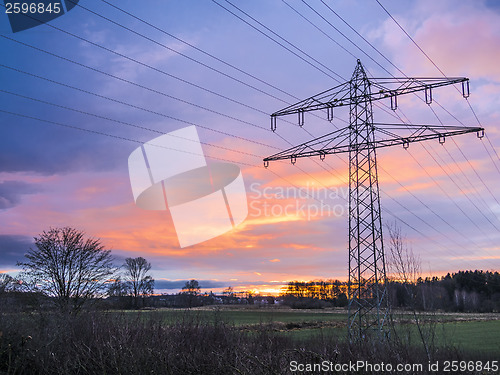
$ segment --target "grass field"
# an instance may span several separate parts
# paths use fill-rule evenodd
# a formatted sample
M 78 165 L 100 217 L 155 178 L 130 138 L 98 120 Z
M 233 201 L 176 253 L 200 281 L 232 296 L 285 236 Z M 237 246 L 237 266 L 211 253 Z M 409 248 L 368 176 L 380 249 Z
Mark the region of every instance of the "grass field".
M 275 308 L 271 307 L 259 308 L 223 306 L 221 307 L 206 307 L 187 310 L 179 309 L 166 309 L 150 311 L 151 314 L 161 314 L 167 321 L 172 322 L 185 318 L 205 320 L 220 320 L 237 328 L 250 332 L 263 328 L 275 331 L 281 334 L 296 338 L 309 338 L 321 335 L 333 335 L 340 338 L 345 338 L 347 334 L 346 322 L 347 318 L 347 311 L 342 309 L 308 310 L 296 310 L 285 308 Z M 435 313 L 435 314 L 420 315 L 422 319 L 434 322 L 435 342 L 438 346 L 452 345 L 465 351 L 492 354 L 497 354 L 500 361 L 500 314 Z M 396 313 L 395 317 L 401 321 L 398 329 L 400 335 L 411 335 L 411 341 L 417 345 L 421 344 L 410 314 Z M 138 312 L 129 311 L 128 313 L 133 314 Z
M 475 351 L 483 353 L 487 353 L 496 354 L 500 361 L 500 320 L 480 320 L 476 321 L 460 321 L 444 323 L 437 329 L 437 336 L 438 342 L 445 343 L 450 343 L 460 348 L 471 352 Z
M 333 335 L 339 338 L 347 338 L 346 324 L 348 315 L 346 309 L 298 310 L 280 307 L 269 307 L 261 308 L 234 306 L 223 306 L 213 307 L 209 306 L 204 308 L 181 309 L 133 310 L 109 311 L 110 314 L 123 314 L 132 318 L 139 316 L 146 320 L 150 317 L 159 317 L 169 325 L 186 319 L 212 322 L 217 320 L 244 331 L 250 332 L 265 329 L 294 338 L 310 338 L 321 335 Z M 474 351 L 492 354 L 498 354 L 500 359 L 500 314 L 435 313 L 437 314 L 420 315 L 421 320 L 434 323 L 435 341 L 437 345 L 451 345 L 467 351 Z M 419 339 L 415 325 L 410 314 L 396 313 L 394 318 L 399 321 L 398 328 L 398 333 L 403 336 L 411 335 L 411 341 L 419 345 Z M 425 321 L 423 326 L 428 329 Z
M 282 307 L 219 306 L 189 309 L 123 310 L 88 310 L 75 315 L 52 311 L 43 311 L 26 313 L 12 312 L 0 314 L 0 374 L 105 374 L 141 375 L 145 373 L 158 374 L 212 374 L 216 375 L 251 374 L 295 374 L 288 365 L 293 361 L 300 363 L 321 363 L 326 360 L 333 363 L 374 362 L 419 364 L 426 363 L 430 357 L 434 361 L 494 361 L 500 359 L 500 314 L 432 314 L 420 315 L 425 321 L 422 330 L 435 333 L 434 345 L 423 346 L 410 313 L 394 313 L 397 330 L 391 332 L 391 340 L 380 341 L 375 337 L 352 343 L 347 342 L 347 311 L 340 309 L 308 310 L 294 310 Z M 437 374 L 429 370 L 423 374 Z

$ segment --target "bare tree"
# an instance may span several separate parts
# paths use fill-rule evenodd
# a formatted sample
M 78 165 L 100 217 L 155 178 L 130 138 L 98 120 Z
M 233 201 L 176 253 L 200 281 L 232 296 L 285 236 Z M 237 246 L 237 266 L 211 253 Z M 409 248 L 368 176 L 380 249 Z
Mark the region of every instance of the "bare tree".
M 65 227 L 51 229 L 34 238 L 35 242 L 35 248 L 30 249 L 26 255 L 27 261 L 18 263 L 23 269 L 21 278 L 28 286 L 31 291 L 40 292 L 47 296 L 55 298 L 57 303 L 63 310 L 77 312 L 88 299 L 101 296 L 106 287 L 106 284 L 116 269 L 112 264 L 112 258 L 110 250 L 106 250 L 98 239 L 84 237 L 84 233 L 73 228 Z
M 421 275 L 421 263 L 419 257 L 414 254 L 412 249 L 407 246 L 406 241 L 401 231 L 400 227 L 395 224 L 391 226 L 387 226 L 389 233 L 389 249 L 390 251 L 388 259 L 388 266 L 390 275 L 398 281 L 406 285 L 415 284 L 418 279 Z
M 183 293 L 185 293 L 190 294 L 195 296 L 199 294 L 201 290 L 201 288 L 198 281 L 194 279 L 190 279 L 192 280 L 186 282 L 184 287 L 182 289 Z
M 129 295 L 130 293 L 129 287 L 128 287 L 127 283 L 122 280 L 120 276 L 119 276 L 111 282 L 108 287 L 107 295 L 111 297 L 124 297 Z
M 125 268 L 125 281 L 131 295 L 134 299 L 134 305 L 138 308 L 140 299 L 153 293 L 154 287 L 154 279 L 149 275 L 147 275 L 151 268 L 151 264 L 144 257 L 139 257 L 135 258 L 126 258 L 124 266 Z
M 191 281 L 187 281 L 182 289 L 181 296 L 185 296 L 187 300 L 187 305 L 190 309 L 195 304 L 198 298 L 199 293 L 200 295 L 201 288 L 198 281 L 194 279 L 189 280 Z
M 234 297 L 234 291 L 233 287 L 230 286 L 226 288 L 222 293 L 224 295 L 228 297 Z
M 433 343 L 434 333 L 434 326 L 432 322 L 428 329 L 424 329 L 423 323 L 421 317 L 417 312 L 416 306 L 417 292 L 417 282 L 421 277 L 421 263 L 419 257 L 414 254 L 412 249 L 408 246 L 399 226 L 395 224 L 387 226 L 389 234 L 389 254 L 387 264 L 390 277 L 394 281 L 402 285 L 409 300 L 409 307 L 412 313 L 414 322 L 428 358 L 431 361 L 429 344 Z

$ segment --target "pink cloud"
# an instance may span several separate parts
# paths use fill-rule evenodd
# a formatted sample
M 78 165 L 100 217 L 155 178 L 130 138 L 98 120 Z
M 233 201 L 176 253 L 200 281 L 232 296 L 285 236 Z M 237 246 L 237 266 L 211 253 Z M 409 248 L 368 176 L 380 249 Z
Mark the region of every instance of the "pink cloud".
M 431 0 L 424 0 L 417 3 L 408 15 L 392 14 L 420 46 L 445 73 L 450 76 L 461 76 L 466 75 L 476 78 L 484 78 L 500 82 L 500 66 L 497 62 L 500 57 L 500 50 L 491 47 L 500 45 L 500 13 L 488 8 L 483 1 L 470 2 L 450 0 L 437 3 Z M 403 33 L 391 19 L 387 19 L 379 30 L 371 32 L 371 36 L 375 38 L 381 37 L 386 49 L 391 51 L 398 66 L 409 75 L 423 75 L 440 76 L 439 72 L 413 44 Z

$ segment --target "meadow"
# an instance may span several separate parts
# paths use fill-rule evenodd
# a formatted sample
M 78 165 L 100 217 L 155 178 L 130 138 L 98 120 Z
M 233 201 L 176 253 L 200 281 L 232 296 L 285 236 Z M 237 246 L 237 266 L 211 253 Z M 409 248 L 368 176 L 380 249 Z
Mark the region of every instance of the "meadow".
M 348 315 L 346 309 L 297 310 L 286 308 L 266 307 L 260 308 L 232 306 L 213 307 L 209 306 L 187 310 L 157 310 L 150 313 L 163 315 L 166 320 L 171 322 L 186 314 L 197 319 L 208 321 L 219 320 L 238 329 L 251 332 L 265 327 L 269 330 L 295 339 L 310 338 L 320 335 L 332 336 L 342 340 L 347 338 L 347 332 L 346 323 Z M 462 351 L 471 353 L 475 352 L 496 355 L 500 361 L 500 313 L 483 314 L 463 313 L 450 313 L 438 312 L 418 315 L 426 326 L 432 323 L 437 346 L 452 346 Z M 418 339 L 412 314 L 405 312 L 395 311 L 394 317 L 398 323 L 397 328 L 401 335 L 411 335 L 411 341 L 418 345 Z M 129 311 L 130 315 L 138 312 Z
M 348 343 L 346 326 L 347 312 L 343 309 L 297 310 L 282 307 L 208 306 L 194 309 L 174 309 L 83 311 L 76 315 L 66 315 L 53 311 L 30 313 L 3 313 L 0 317 L 0 374 L 230 374 L 261 374 L 332 373 L 327 371 L 297 371 L 290 367 L 290 363 L 346 363 L 359 361 L 392 363 L 396 361 L 410 364 L 427 363 L 431 361 L 479 361 L 483 363 L 500 360 L 500 314 L 437 313 L 420 315 L 424 329 L 434 338 L 428 342 L 430 352 L 426 353 L 409 313 L 394 312 L 396 329 L 387 340 L 368 339 L 357 343 Z M 408 371 L 403 373 L 447 373 L 443 372 Z M 357 373 L 375 374 L 381 372 L 365 370 Z M 493 374 L 497 371 L 469 373 Z

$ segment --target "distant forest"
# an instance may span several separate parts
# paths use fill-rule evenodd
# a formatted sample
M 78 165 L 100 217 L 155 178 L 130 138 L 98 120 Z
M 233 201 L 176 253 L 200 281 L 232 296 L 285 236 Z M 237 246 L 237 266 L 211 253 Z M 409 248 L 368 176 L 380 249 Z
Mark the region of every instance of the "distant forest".
M 500 273 L 496 272 L 474 270 L 476 271 L 459 271 L 440 278 L 436 277 L 418 278 L 415 283 L 405 283 L 394 280 L 388 281 L 388 293 L 391 306 L 395 308 L 412 308 L 425 311 L 437 310 L 467 312 L 500 312 Z M 284 303 L 296 308 L 319 308 L 329 306 L 347 306 L 347 283 L 336 280 L 317 280 L 319 281 L 302 282 L 296 281 L 290 282 L 283 294 Z

